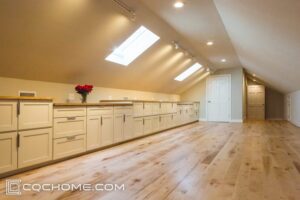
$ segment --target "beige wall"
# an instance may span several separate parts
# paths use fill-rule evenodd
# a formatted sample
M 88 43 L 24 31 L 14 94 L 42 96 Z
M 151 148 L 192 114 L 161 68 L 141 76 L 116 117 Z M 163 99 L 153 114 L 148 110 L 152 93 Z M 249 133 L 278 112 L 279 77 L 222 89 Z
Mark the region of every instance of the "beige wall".
M 243 69 L 241 68 L 231 68 L 227 69 L 224 69 L 216 71 L 213 75 L 230 74 L 231 76 L 231 101 L 232 99 L 231 112 L 232 120 L 235 121 L 239 121 L 243 120 L 243 112 L 244 114 L 243 107 Z M 200 119 L 206 120 L 206 79 L 201 81 L 186 91 L 181 94 L 181 100 L 186 101 L 200 101 Z
M 34 81 L 28 80 L 19 79 L 7 78 L 0 77 L 0 96 L 16 96 L 20 90 L 27 91 L 37 91 L 37 96 L 48 97 L 53 97 L 55 102 L 66 102 L 68 97 L 68 93 L 75 93 L 76 100 L 74 101 L 78 102 L 80 101 L 80 97 L 74 90 L 75 85 L 69 84 L 65 84 L 49 82 Z M 124 99 L 126 96 L 128 99 L 149 100 L 173 100 L 177 101 L 181 99 L 179 95 L 177 95 L 158 93 L 146 92 L 142 91 L 128 90 L 116 89 L 100 87 L 95 87 L 93 92 L 88 96 L 88 102 L 97 102 L 101 99 Z

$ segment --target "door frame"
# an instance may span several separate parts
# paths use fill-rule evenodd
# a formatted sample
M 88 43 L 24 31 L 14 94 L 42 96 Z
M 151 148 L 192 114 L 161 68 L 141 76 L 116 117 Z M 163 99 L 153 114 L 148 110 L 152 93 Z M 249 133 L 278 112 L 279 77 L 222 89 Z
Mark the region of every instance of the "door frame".
M 209 116 L 208 113 L 209 112 L 208 105 L 208 85 L 209 81 L 213 78 L 220 77 L 227 77 L 228 79 L 229 100 L 228 103 L 228 120 L 224 122 L 230 122 L 232 121 L 231 110 L 232 97 L 231 96 L 231 74 L 223 74 L 221 75 L 215 75 L 209 76 L 206 80 L 206 95 L 205 99 L 206 103 L 205 101 L 206 109 L 206 121 L 209 121 L 208 116 Z

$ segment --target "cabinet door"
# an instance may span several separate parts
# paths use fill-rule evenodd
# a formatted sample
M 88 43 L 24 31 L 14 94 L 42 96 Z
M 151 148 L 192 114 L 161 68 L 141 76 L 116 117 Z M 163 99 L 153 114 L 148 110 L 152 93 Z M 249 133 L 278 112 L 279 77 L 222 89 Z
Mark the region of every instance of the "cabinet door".
M 172 113 L 176 113 L 177 111 L 177 103 L 172 103 Z
M 19 130 L 30 129 L 43 128 L 52 126 L 52 122 L 53 116 L 52 117 L 53 109 L 53 104 L 49 102 L 45 102 L 27 101 L 21 101 L 20 104 L 19 126 Z
M 133 115 L 131 114 L 127 114 L 126 116 L 125 114 L 124 130 L 124 138 L 125 140 L 130 139 L 134 137 L 133 132 Z
M 166 107 L 166 103 L 160 103 L 160 114 L 165 114 L 167 112 Z
M 168 128 L 172 127 L 172 114 L 170 114 L 166 116 L 166 128 Z
M 134 136 L 137 137 L 143 135 L 143 118 L 134 118 Z
M 13 133 L 1 133 L 0 136 L 0 173 L 2 173 L 7 172 L 12 170 L 17 169 L 17 133 L 15 132 L 11 132 Z
M 50 128 L 46 129 L 42 129 L 26 131 L 19 132 L 20 138 L 18 152 L 18 167 L 20 168 L 29 166 L 41 163 L 52 160 L 52 130 L 53 129 Z
M 90 150 L 95 149 L 101 146 L 101 116 L 88 116 L 87 119 L 87 150 Z
M 152 133 L 152 117 L 145 117 L 143 120 L 143 134 L 146 135 Z
M 162 130 L 166 129 L 166 116 L 165 115 L 161 115 L 160 118 L 160 130 Z
M 143 115 L 145 116 L 149 115 L 147 116 L 152 115 L 152 103 L 144 103 L 144 108 Z
M 152 103 L 152 113 L 153 115 L 157 115 L 160 114 L 160 103 Z
M 152 119 L 152 132 L 158 132 L 160 129 L 160 124 L 159 119 L 160 121 L 159 117 L 160 118 L 159 116 L 153 116 Z
M 120 142 L 124 140 L 124 128 L 125 114 L 115 114 L 114 117 L 114 143 Z
M 17 101 L 0 101 L 0 132 L 15 131 L 17 130 Z
M 172 113 L 172 118 L 171 127 L 173 127 L 177 126 L 177 113 L 173 114 Z
M 137 103 L 135 103 L 133 104 L 134 116 L 136 117 L 143 116 L 143 105 L 145 105 L 141 102 Z
M 102 142 L 101 146 L 105 146 L 108 145 L 113 144 L 114 138 L 113 132 L 114 126 L 113 119 L 113 115 L 102 115 L 101 118 L 101 132 Z

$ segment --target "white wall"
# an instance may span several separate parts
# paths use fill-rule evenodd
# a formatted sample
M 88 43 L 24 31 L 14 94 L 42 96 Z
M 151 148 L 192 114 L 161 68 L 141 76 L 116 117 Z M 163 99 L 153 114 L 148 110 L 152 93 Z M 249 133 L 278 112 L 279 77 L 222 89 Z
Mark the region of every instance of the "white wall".
M 233 121 L 243 121 L 244 109 L 243 102 L 245 98 L 243 98 L 244 80 L 243 81 L 244 77 L 243 69 L 241 68 L 231 68 L 227 69 L 224 69 L 216 71 L 213 75 L 230 74 L 231 76 L 231 101 L 232 99 L 231 106 L 231 116 Z M 200 120 L 205 120 L 206 118 L 206 79 L 201 81 L 183 93 L 181 95 L 181 100 L 186 101 L 200 101 Z
M 75 85 L 71 84 L 66 84 L 50 82 L 36 81 L 19 79 L 7 78 L 0 77 L 0 96 L 18 96 L 18 92 L 21 90 L 26 91 L 37 91 L 37 96 L 44 97 L 50 97 L 54 98 L 54 102 L 66 102 L 68 97 L 68 93 L 75 93 L 75 102 L 80 102 L 80 95 L 76 94 L 74 89 Z M 157 93 L 141 91 L 132 90 L 128 90 L 109 88 L 99 87 L 95 87 L 92 93 L 88 97 L 88 102 L 93 102 L 91 103 L 99 102 L 99 100 L 112 99 L 120 100 L 126 97 L 129 99 L 146 100 L 165 100 L 180 101 L 180 95 L 171 94 Z
M 300 90 L 289 94 L 288 94 L 290 98 L 291 103 L 291 107 L 290 109 L 291 113 L 290 118 L 291 116 L 290 120 L 289 120 L 286 115 L 286 119 L 288 120 L 295 125 L 299 127 L 300 127 Z M 285 99 L 285 113 L 287 113 L 287 102 Z M 289 97 L 287 96 L 284 98 L 286 99 Z

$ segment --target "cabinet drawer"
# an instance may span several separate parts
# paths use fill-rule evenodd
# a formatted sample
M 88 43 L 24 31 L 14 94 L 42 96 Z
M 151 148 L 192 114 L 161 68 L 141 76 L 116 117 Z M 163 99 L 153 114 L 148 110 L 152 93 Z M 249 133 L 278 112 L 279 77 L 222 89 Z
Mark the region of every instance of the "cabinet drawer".
M 133 106 L 117 106 L 119 107 L 114 107 L 114 114 L 119 114 L 132 115 L 133 113 Z
M 66 137 L 63 138 L 55 139 L 53 144 L 54 152 L 53 158 L 56 159 L 67 157 L 73 155 L 87 151 L 86 150 L 86 136 L 84 135 L 78 135 L 74 136 Z
M 12 131 L 16 131 L 17 129 L 17 101 L 0 101 L 0 132 Z
M 69 117 L 65 118 L 58 118 L 54 119 L 54 138 L 58 138 L 71 136 L 75 135 L 84 134 L 86 133 L 86 117 Z
M 52 127 L 53 117 L 53 104 L 49 102 L 45 102 L 27 101 L 21 101 L 20 104 L 20 112 L 18 122 L 19 130 L 32 129 L 41 128 Z
M 54 118 L 67 117 L 75 117 L 86 116 L 86 107 L 59 107 L 54 109 Z
M 13 132 L 11 133 L 1 133 L 0 136 L 0 174 L 3 173 L 17 169 L 17 132 Z
M 97 116 L 105 114 L 113 114 L 113 107 L 88 107 L 87 110 L 87 115 L 90 116 Z
M 50 129 L 39 129 L 35 130 L 23 131 L 19 132 L 20 138 L 19 146 L 18 151 L 18 168 L 26 167 L 52 160 L 52 128 L 48 128 Z

